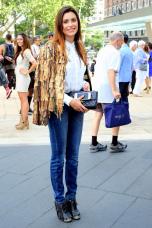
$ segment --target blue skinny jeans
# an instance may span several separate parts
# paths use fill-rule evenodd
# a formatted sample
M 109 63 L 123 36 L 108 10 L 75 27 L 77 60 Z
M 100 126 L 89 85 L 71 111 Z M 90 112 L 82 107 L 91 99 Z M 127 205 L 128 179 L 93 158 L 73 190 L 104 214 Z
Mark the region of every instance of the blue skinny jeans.
M 77 185 L 78 163 L 79 148 L 81 140 L 84 113 L 78 112 L 66 105 L 64 105 L 63 112 L 60 119 L 56 116 L 53 112 L 50 117 L 48 125 L 50 134 L 50 138 L 52 153 L 50 164 L 50 173 L 52 185 L 54 192 L 55 201 L 58 203 L 62 203 L 66 200 L 72 200 L 76 198 Z M 65 194 L 64 185 L 63 174 L 65 174 L 66 193 Z M 64 170 L 64 165 L 65 167 L 65 173 Z

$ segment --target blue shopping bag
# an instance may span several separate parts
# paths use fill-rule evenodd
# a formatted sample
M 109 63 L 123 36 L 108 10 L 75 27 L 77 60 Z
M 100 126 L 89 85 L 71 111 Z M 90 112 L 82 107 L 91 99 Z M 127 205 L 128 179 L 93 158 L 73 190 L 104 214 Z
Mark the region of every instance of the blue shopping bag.
M 105 120 L 105 125 L 107 128 L 111 128 L 120 126 L 130 124 L 131 122 L 131 120 L 129 110 L 129 103 L 126 101 L 122 101 L 121 99 L 118 101 L 114 100 L 111 104 L 106 104 L 104 108 Z

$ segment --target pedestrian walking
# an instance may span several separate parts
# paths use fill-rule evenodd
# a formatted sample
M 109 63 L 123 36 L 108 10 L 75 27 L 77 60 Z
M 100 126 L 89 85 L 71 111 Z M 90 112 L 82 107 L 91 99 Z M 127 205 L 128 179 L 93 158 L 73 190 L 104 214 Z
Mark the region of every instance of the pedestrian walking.
M 91 64 L 90 69 L 90 70 L 92 74 L 92 78 L 94 76 L 95 66 L 96 62 L 95 58 Z
M 136 77 L 136 81 L 135 86 L 133 92 L 134 96 L 137 97 L 141 97 L 140 93 L 141 93 L 143 83 L 146 77 L 148 64 L 147 56 L 144 50 L 145 44 L 146 43 L 142 40 L 141 39 L 138 43 L 138 48 L 135 53 L 135 63 Z
M 15 80 L 16 82 L 14 71 L 15 67 L 14 62 L 14 48 L 12 42 L 12 38 L 11 34 L 7 34 L 5 39 L 5 43 L 0 46 L 0 55 L 3 56 L 3 61 L 1 62 L 3 66 L 3 68 L 7 76 L 7 77 L 9 83 L 8 85 L 9 87 L 11 91 L 13 87 L 15 90 Z
M 79 149 L 81 138 L 84 114 L 87 110 L 81 102 L 82 97 L 78 98 L 79 99 L 70 97 L 71 92 L 85 90 L 86 92 L 89 88 L 89 83 L 83 80 L 87 62 L 86 53 L 82 42 L 80 20 L 78 14 L 75 9 L 70 6 L 67 6 L 60 9 L 56 17 L 55 26 L 55 34 L 52 42 L 49 42 L 41 49 L 37 67 L 34 91 L 34 116 L 33 123 L 40 125 L 48 125 L 49 129 L 52 154 L 50 168 L 52 187 L 53 187 L 55 202 L 55 206 L 58 218 L 64 222 L 69 222 L 80 219 L 80 213 L 77 207 L 76 195 L 77 189 L 78 159 L 79 153 Z M 65 190 L 63 180 L 63 174 L 65 174 L 66 193 Z M 63 170 L 65 166 L 65 173 Z
M 6 91 L 6 98 L 8 99 L 10 96 L 12 92 L 13 91 L 9 88 L 8 84 L 9 85 L 8 79 L 6 77 L 4 69 L 3 71 L 3 66 L 2 68 L 0 63 L 0 86 L 3 86 Z
M 119 88 L 121 95 L 121 99 L 128 102 L 129 89 L 129 85 L 132 79 L 133 65 L 133 55 L 129 47 L 128 46 L 128 42 L 129 38 L 127 34 L 124 34 L 124 42 L 120 50 L 120 61 L 119 78 Z
M 4 59 L 2 55 L 0 55 L 0 86 L 3 86 L 6 91 L 6 98 L 8 99 L 10 96 L 12 92 L 12 91 L 9 87 L 9 82 L 6 76 L 5 71 L 3 67 L 3 64 L 1 63 Z
M 27 34 L 22 33 L 17 36 L 17 43 L 15 56 L 15 60 L 16 68 L 15 66 L 16 80 L 16 90 L 17 90 L 21 105 L 21 115 L 20 122 L 16 125 L 16 129 L 19 130 L 27 129 L 29 128 L 28 113 L 29 109 L 28 98 L 27 100 L 28 94 L 28 90 L 30 82 L 30 78 L 29 74 L 35 69 L 36 65 L 36 61 L 32 55 L 31 50 L 31 48 L 29 40 L 26 35 Z
M 98 92 L 98 103 L 100 103 L 103 108 L 103 111 L 106 106 L 106 105 L 111 104 L 114 100 L 115 99 L 120 99 L 121 95 L 119 89 L 119 82 L 118 73 L 119 71 L 121 58 L 120 57 L 120 49 L 124 41 L 124 37 L 122 33 L 118 32 L 115 32 L 111 34 L 110 39 L 110 43 L 100 50 L 97 56 L 96 62 L 95 75 L 95 80 L 94 87 Z M 118 136 L 120 127 L 116 127 L 112 128 L 112 141 L 110 146 L 111 152 L 123 152 L 127 148 L 127 144 L 123 144 L 118 141 Z
M 129 43 L 129 46 L 132 52 L 133 56 L 133 69 L 131 83 L 131 89 L 130 94 L 133 94 L 133 90 L 135 86 L 136 81 L 136 77 L 135 64 L 135 52 L 137 48 L 137 41 L 133 40 Z

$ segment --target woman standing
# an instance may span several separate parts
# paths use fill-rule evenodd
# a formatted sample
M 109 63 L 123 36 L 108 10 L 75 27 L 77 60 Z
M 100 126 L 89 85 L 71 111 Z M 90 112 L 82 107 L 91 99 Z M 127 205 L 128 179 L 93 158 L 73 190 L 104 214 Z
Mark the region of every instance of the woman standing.
M 58 218 L 65 222 L 71 222 L 73 218 L 75 220 L 80 219 L 80 213 L 77 207 L 76 198 L 77 184 L 78 162 L 79 145 L 80 145 L 84 113 L 88 110 L 82 105 L 81 101 L 82 97 L 78 99 L 70 98 L 70 92 L 84 90 L 89 90 L 89 83 L 83 80 L 84 74 L 86 67 L 86 55 L 83 44 L 82 45 L 80 22 L 78 15 L 74 8 L 68 6 L 62 8 L 58 13 L 56 19 L 54 41 L 48 43 L 41 49 L 36 74 L 36 78 L 34 92 L 34 123 L 40 125 L 44 124 L 44 125 L 48 124 L 49 128 L 52 153 L 50 168 L 51 178 L 53 189 L 54 190 L 55 204 Z M 64 158 L 65 160 L 65 176 L 66 194 L 64 190 L 63 178 Z
M 29 108 L 27 96 L 28 96 L 28 90 L 30 82 L 30 78 L 29 73 L 33 71 L 34 70 L 36 66 L 36 62 L 34 58 L 31 53 L 30 44 L 30 43 L 27 37 L 24 33 L 22 33 L 17 36 L 17 42 L 16 49 L 15 60 L 16 68 L 15 66 L 16 80 L 16 89 L 18 93 L 19 98 L 21 103 L 21 118 L 19 124 L 16 125 L 16 129 L 18 130 L 22 130 L 26 128 L 28 129 L 29 127 L 28 116 L 28 112 Z
M 146 43 L 142 40 L 141 39 L 138 43 L 138 48 L 135 52 L 135 63 L 136 77 L 136 81 L 135 86 L 133 92 L 133 93 L 135 97 L 139 97 L 142 95 L 140 95 L 142 88 L 143 83 L 147 75 L 147 71 L 148 63 L 147 56 L 144 50 L 145 44 Z

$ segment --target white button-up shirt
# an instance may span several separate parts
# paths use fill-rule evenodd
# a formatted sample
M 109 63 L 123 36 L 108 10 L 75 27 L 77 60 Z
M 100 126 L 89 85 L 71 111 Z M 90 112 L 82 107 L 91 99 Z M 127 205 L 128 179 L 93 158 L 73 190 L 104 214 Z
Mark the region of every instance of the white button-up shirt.
M 32 44 L 34 45 L 31 45 L 32 54 L 35 59 L 37 59 L 39 55 L 40 51 L 40 46 L 36 45 L 37 44 Z
M 86 67 L 84 63 L 80 58 L 76 50 L 74 42 L 72 43 L 71 43 L 67 41 L 65 43 L 67 52 L 68 60 L 66 67 L 65 78 L 65 82 L 64 86 L 65 90 L 64 99 L 64 103 L 68 105 L 72 99 L 71 97 L 66 94 L 72 91 L 80 91 L 82 88 L 85 82 L 83 78 L 84 78 L 84 74 L 86 69 Z

